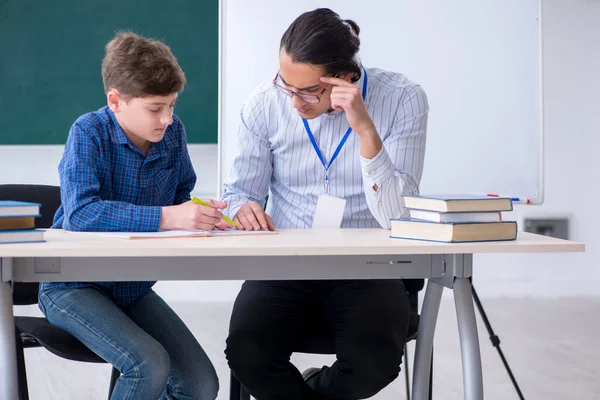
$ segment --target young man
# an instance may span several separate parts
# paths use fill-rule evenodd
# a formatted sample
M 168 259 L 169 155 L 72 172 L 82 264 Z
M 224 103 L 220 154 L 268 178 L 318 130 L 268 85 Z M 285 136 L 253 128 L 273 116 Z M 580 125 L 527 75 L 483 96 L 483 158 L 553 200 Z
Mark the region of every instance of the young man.
M 274 80 L 261 85 L 243 108 L 238 151 L 231 176 L 226 183 L 223 199 L 229 206 L 224 212 L 241 225 L 240 229 L 311 228 L 319 195 L 325 194 L 346 199 L 342 228 L 389 228 L 391 219 L 404 213 L 401 195 L 418 193 L 424 158 L 428 103 L 423 89 L 398 73 L 362 67 L 356 57 L 360 44 L 358 27 L 353 21 L 343 20 L 330 9 L 318 9 L 299 16 L 283 35 L 280 48 L 280 66 Z M 235 375 L 257 399 L 360 399 L 369 397 L 380 391 L 398 376 L 410 315 L 409 299 L 401 280 L 359 280 L 353 281 L 246 281 L 233 308 L 226 352 L 229 364 Z M 332 328 L 338 360 L 331 367 L 309 369 L 302 375 L 289 361 L 296 340 L 314 315 L 323 315 Z M 263 211 L 266 195 L 270 191 L 267 213 Z
M 102 67 L 102 74 L 108 105 L 78 118 L 72 126 L 59 168 L 62 204 L 55 217 L 53 227 L 76 231 L 153 231 L 174 229 L 193 230 L 212 229 L 222 216 L 219 210 L 227 204 L 207 199 L 212 207 L 204 207 L 190 202 L 190 193 L 197 180 L 189 157 L 183 124 L 173 113 L 178 94 L 185 86 L 185 77 L 170 49 L 164 44 L 129 33 L 120 33 L 108 44 Z M 214 400 L 218 394 L 218 381 L 214 367 L 192 334 L 178 316 L 151 288 L 155 282 L 46 283 L 41 284 L 39 305 L 50 322 L 70 333 L 121 372 L 111 399 L 197 399 Z

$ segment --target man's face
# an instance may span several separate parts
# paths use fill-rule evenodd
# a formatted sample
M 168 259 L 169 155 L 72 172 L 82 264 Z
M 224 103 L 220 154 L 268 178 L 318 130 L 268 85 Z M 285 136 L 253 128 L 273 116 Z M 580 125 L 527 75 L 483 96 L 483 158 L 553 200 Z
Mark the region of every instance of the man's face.
M 313 119 L 328 111 L 331 107 L 330 97 L 332 88 L 331 86 L 320 81 L 321 76 L 325 76 L 324 67 L 305 63 L 294 62 L 283 49 L 280 53 L 280 68 L 279 75 L 276 79 L 276 84 L 296 94 L 305 95 L 305 100 L 297 95 L 292 95 L 291 100 L 293 106 L 301 117 L 307 119 Z M 309 102 L 312 99 L 319 102 Z

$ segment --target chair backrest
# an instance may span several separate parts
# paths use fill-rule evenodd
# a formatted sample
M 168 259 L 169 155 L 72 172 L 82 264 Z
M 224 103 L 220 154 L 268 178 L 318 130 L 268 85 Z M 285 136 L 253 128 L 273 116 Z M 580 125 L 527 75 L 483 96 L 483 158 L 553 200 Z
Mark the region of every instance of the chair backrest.
M 61 204 L 60 191 L 60 187 L 47 185 L 9 184 L 0 185 L 0 200 L 8 200 L 32 202 L 41 204 L 41 217 L 35 219 L 35 224 L 36 228 L 50 228 L 55 214 Z M 23 305 L 36 304 L 38 299 L 39 283 L 13 283 L 13 303 L 16 305 Z
M 412 294 L 417 293 L 423 289 L 424 285 L 424 279 L 404 279 L 403 282 L 406 289 L 408 293 Z

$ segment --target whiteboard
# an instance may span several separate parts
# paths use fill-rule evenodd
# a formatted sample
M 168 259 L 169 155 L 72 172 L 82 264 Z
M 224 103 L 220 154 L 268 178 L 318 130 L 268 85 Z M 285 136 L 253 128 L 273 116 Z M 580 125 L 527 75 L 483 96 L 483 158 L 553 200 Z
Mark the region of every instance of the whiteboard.
M 530 200 L 534 205 L 543 203 L 543 158 L 541 8 L 540 0 L 440 0 L 322 1 L 286 2 L 274 0 L 221 0 L 220 88 L 219 189 L 229 173 L 235 153 L 240 110 L 254 88 L 262 81 L 272 79 L 277 70 L 280 38 L 294 19 L 302 13 L 318 7 L 329 7 L 345 19 L 353 19 L 360 26 L 361 49 L 359 55 L 363 65 L 400 72 L 423 87 L 428 96 L 430 108 L 425 164 L 419 191 L 424 194 L 470 193 L 475 194 L 493 193 Z

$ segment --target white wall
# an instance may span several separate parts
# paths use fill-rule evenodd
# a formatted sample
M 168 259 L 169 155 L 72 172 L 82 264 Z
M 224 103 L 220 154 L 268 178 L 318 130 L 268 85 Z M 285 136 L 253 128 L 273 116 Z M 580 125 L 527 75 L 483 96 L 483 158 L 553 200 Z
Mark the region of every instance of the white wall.
M 421 189 L 423 193 L 497 193 L 540 201 L 540 109 L 539 0 L 468 0 L 446 1 L 380 0 L 375 7 L 356 7 L 356 3 L 345 0 L 306 0 L 302 2 L 284 2 L 272 0 L 225 0 L 224 54 L 225 58 L 222 118 L 222 165 L 230 165 L 235 153 L 240 108 L 258 81 L 273 79 L 278 67 L 278 51 L 281 36 L 291 21 L 301 13 L 319 7 L 330 7 L 343 17 L 354 19 L 360 26 L 361 49 L 358 55 L 366 66 L 401 72 L 424 87 L 431 110 L 428 121 L 429 129 Z M 255 24 L 256 20 L 267 20 L 269 24 Z
M 600 254 L 600 215 L 598 203 L 600 196 L 600 158 L 597 153 L 600 142 L 600 0 L 544 0 L 544 7 L 545 129 L 546 137 L 546 186 L 545 204 L 539 207 L 521 206 L 514 213 L 514 218 L 521 222 L 524 216 L 569 216 L 571 239 L 586 242 L 586 252 L 582 254 L 550 254 L 503 256 L 491 255 L 477 256 L 474 282 L 480 296 L 529 296 L 598 295 L 600 285 L 600 269 L 597 261 Z M 55 183 L 56 165 L 60 157 L 60 150 L 28 149 L 0 147 L 0 183 L 15 182 Z M 234 299 L 241 282 L 161 282 L 156 289 L 170 301 L 186 300 L 213 301 Z M 217 179 L 215 156 L 191 151 L 195 167 L 204 180 Z M 211 193 L 212 184 L 208 184 L 201 192 Z M 30 166 L 33 160 L 39 163 L 36 167 Z M 214 149 L 207 153 L 217 153 Z
M 582 254 L 511 256 L 481 256 L 475 261 L 482 262 L 481 268 L 477 268 L 474 282 L 480 293 L 493 294 L 570 295 L 599 294 L 600 270 L 597 263 L 600 252 L 600 233 L 598 227 L 600 220 L 598 201 L 600 194 L 600 159 L 596 153 L 600 143 L 600 17 L 600 1 L 582 0 L 544 0 L 545 131 L 546 135 L 546 189 L 545 204 L 540 207 L 520 207 L 517 215 L 570 215 L 571 240 L 586 242 L 586 252 Z

